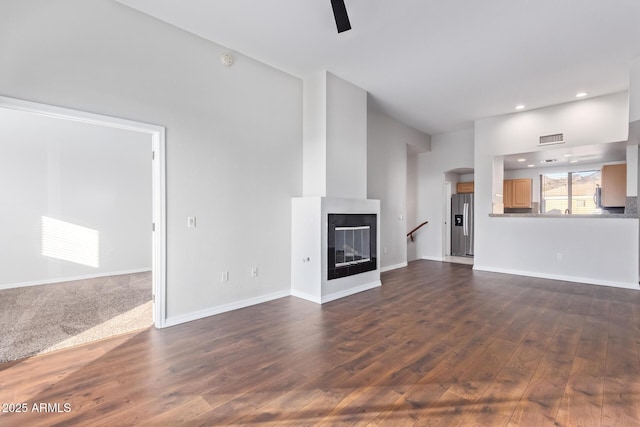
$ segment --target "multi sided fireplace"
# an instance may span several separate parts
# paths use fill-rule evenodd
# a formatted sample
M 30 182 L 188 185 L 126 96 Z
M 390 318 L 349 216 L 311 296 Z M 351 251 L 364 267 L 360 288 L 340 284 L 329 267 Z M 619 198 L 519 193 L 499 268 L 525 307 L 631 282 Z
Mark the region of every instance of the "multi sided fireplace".
M 376 243 L 377 223 L 376 214 L 328 214 L 328 264 L 328 280 L 335 279 L 374 270 L 377 268 L 377 247 Z

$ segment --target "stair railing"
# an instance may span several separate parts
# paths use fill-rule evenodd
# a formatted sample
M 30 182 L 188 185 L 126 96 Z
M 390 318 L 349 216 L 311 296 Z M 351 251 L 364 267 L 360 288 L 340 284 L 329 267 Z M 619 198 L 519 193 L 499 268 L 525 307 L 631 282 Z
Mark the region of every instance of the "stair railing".
M 422 227 L 428 223 L 428 221 L 425 221 L 416 227 L 411 231 L 408 234 L 407 232 L 407 237 L 410 237 L 410 239 L 413 243 L 414 239 L 413 234 L 414 233 Z

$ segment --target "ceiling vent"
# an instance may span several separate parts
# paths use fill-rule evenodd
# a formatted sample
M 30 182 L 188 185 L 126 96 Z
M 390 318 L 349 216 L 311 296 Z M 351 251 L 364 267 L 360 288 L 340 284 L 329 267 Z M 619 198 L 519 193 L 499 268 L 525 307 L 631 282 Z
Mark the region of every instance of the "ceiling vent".
M 539 137 L 539 146 L 558 144 L 561 144 L 565 142 L 563 133 L 559 133 L 559 134 L 548 135 Z

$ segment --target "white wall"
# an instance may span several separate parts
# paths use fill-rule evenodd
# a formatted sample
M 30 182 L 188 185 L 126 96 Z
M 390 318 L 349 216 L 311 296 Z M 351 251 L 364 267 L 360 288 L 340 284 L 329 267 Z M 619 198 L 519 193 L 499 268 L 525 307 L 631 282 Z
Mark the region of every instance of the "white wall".
M 631 63 L 630 70 L 629 99 L 629 122 L 632 122 L 640 120 L 640 56 Z
M 406 225 L 407 223 L 406 233 L 410 232 L 413 228 L 419 224 L 417 216 L 418 204 L 418 155 L 410 150 L 410 146 L 407 146 L 407 176 L 406 185 L 407 189 L 406 196 Z M 417 250 L 417 244 L 414 239 L 413 243 L 409 240 L 407 243 L 407 261 L 409 262 L 418 259 Z
M 596 284 L 638 289 L 638 219 L 581 218 L 550 218 L 538 217 L 534 218 L 490 217 L 485 213 L 476 213 L 477 230 L 483 228 L 482 243 L 476 237 L 475 269 Z
M 429 136 L 395 120 L 375 106 L 373 100 L 369 99 L 367 136 L 368 134 L 367 158 L 368 180 L 367 178 L 368 199 L 380 199 L 381 213 L 381 245 L 379 249 L 382 268 L 404 265 L 407 261 L 407 240 L 406 233 L 416 226 L 416 216 L 414 212 L 411 224 L 407 222 L 407 144 L 421 150 L 430 144 Z
M 322 71 L 307 77 L 304 82 L 303 140 L 303 196 L 323 196 L 366 199 L 367 190 L 367 92 L 360 88 L 326 71 Z
M 327 119 L 326 115 L 327 105 L 326 81 L 327 77 L 326 70 L 305 78 L 303 85 L 303 196 L 326 196 L 327 192 Z
M 327 189 L 326 196 L 346 198 L 363 199 L 367 198 L 367 92 L 360 88 L 330 73 L 326 73 L 326 115 L 327 131 L 326 171 Z
M 472 128 L 449 133 L 432 136 L 431 143 L 431 151 L 419 155 L 418 212 L 418 222 L 428 220 L 429 224 L 422 228 L 420 232 L 416 234 L 418 257 L 438 260 L 443 258 L 443 241 L 444 227 L 449 226 L 447 217 L 445 218 L 446 208 L 444 192 L 445 173 L 459 169 L 469 169 L 474 167 L 474 132 Z M 455 193 L 455 182 L 452 187 L 452 192 Z
M 584 218 L 520 218 L 488 217 L 492 209 L 493 194 L 497 185 L 501 186 L 502 174 L 497 178 L 494 173 L 494 156 L 535 151 L 538 135 L 564 132 L 568 145 L 585 145 L 626 140 L 628 128 L 628 102 L 626 92 L 546 108 L 475 121 L 475 261 L 474 268 L 592 283 L 638 288 L 638 219 Z
M 248 302 L 288 295 L 290 286 L 290 198 L 302 194 L 302 81 L 235 52 L 234 66 L 224 67 L 218 58 L 226 49 L 109 0 L 84 1 L 80 0 L 31 0 L 23 2 L 4 2 L 0 16 L 0 51 L 4 53 L 0 72 L 0 91 L 2 95 L 167 126 L 167 312 L 169 318 L 184 320 L 214 312 L 216 307 L 229 307 Z M 197 228 L 186 228 L 187 216 L 197 216 Z M 220 277 L 223 271 L 229 271 L 229 282 L 221 283 Z M 250 269 L 255 266 L 259 269 L 258 277 L 250 278 Z
M 35 114 L 0 108 L 0 183 L 0 198 L 4 207 L 0 211 L 0 257 L 3 261 L 0 271 L 0 287 L 47 283 L 83 277 L 113 274 L 151 269 L 151 140 L 149 136 L 135 132 L 52 118 Z M 51 230 L 50 223 L 59 225 Z
M 476 121 L 476 149 L 478 145 L 478 137 L 487 142 L 487 149 L 491 149 L 496 155 L 552 150 L 558 148 L 558 145 L 538 147 L 539 136 L 564 132 L 565 143 L 562 147 L 589 145 L 611 142 L 626 141 L 628 134 L 628 95 L 626 91 L 614 94 L 586 99 L 559 105 L 484 119 Z M 485 154 L 483 149 L 479 154 Z
M 474 174 L 472 173 L 468 174 L 460 174 L 459 178 L 459 182 L 473 182 L 474 180 Z

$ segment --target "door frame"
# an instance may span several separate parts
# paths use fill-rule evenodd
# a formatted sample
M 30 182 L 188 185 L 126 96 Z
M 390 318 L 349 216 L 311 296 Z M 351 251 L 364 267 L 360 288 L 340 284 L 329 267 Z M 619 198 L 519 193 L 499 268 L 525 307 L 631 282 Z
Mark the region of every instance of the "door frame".
M 448 181 L 444 181 L 444 187 L 443 191 L 444 203 L 443 202 L 444 210 L 443 233 L 442 256 L 446 257 L 451 255 L 451 205 L 452 187 L 452 183 Z
M 49 117 L 143 133 L 149 135 L 152 141 L 152 215 L 152 223 L 148 226 L 153 227 L 152 238 L 152 268 L 153 320 L 156 328 L 162 328 L 166 326 L 166 172 L 165 149 L 165 127 L 156 125 L 50 105 L 7 97 L 0 96 L 0 108 L 4 108 L 43 115 Z

